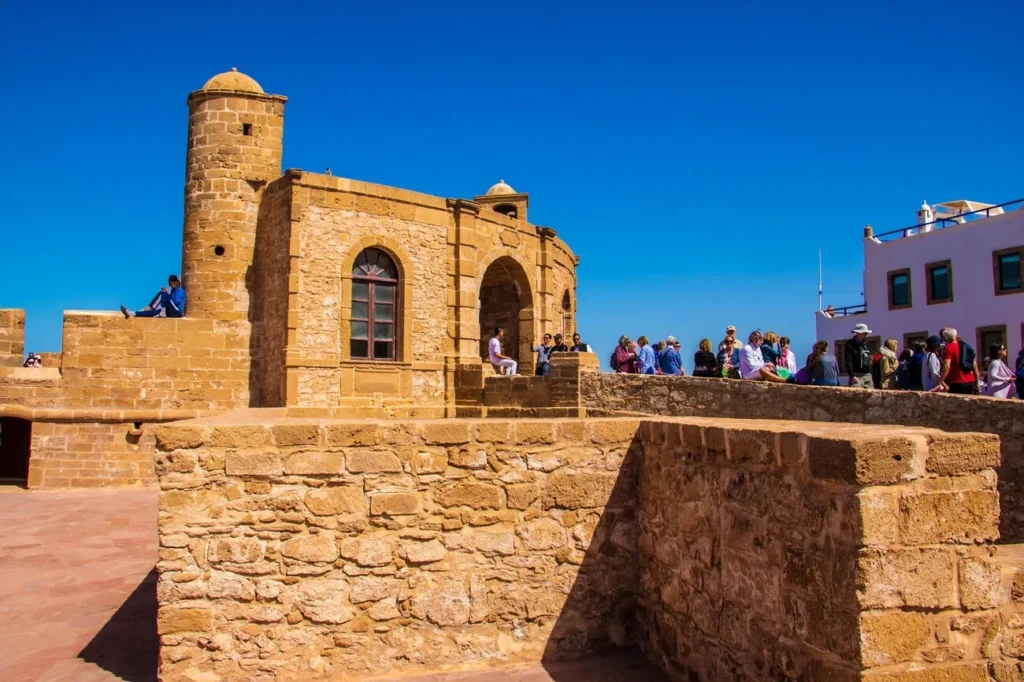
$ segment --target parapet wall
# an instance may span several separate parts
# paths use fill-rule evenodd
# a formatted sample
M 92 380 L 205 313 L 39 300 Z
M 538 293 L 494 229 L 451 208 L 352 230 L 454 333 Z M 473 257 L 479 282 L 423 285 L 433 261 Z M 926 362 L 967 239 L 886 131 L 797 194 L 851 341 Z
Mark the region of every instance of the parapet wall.
M 24 360 L 24 343 L 25 311 L 18 309 L 0 309 L 0 367 L 21 367 Z
M 637 420 L 570 421 L 482 420 L 356 422 L 267 419 L 256 411 L 164 426 L 157 430 L 160 483 L 159 631 L 161 635 L 161 672 L 164 682 L 198 679 L 216 671 L 222 680 L 336 676 L 561 658 L 630 641 L 636 598 Z
M 719 417 L 748 419 L 841 422 L 929 427 L 954 432 L 974 431 L 999 435 L 1001 445 L 1001 463 L 997 465 L 999 472 L 999 490 L 1003 512 L 1000 529 L 1003 542 L 1024 542 L 1024 401 L 913 392 L 799 386 L 735 380 L 597 373 L 582 373 L 580 379 L 581 403 L 590 415 L 631 414 Z
M 997 438 L 980 434 L 944 434 L 934 430 L 712 419 L 663 419 L 360 421 L 282 419 L 258 410 L 162 426 L 156 430 L 160 481 L 158 619 L 162 680 L 324 679 L 485 667 L 517 661 L 550 661 L 622 644 L 639 644 L 668 671 L 698 681 L 782 679 L 895 682 L 1010 680 L 1024 671 L 1015 661 L 1024 653 L 1024 578 L 1008 549 L 990 546 L 998 534 Z

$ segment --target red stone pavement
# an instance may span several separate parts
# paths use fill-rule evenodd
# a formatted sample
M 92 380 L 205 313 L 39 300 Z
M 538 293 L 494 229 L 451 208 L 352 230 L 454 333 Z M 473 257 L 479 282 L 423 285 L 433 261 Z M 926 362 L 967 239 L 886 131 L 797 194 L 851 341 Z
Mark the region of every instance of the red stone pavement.
M 155 630 L 156 492 L 152 489 L 135 490 L 42 492 L 0 487 L 0 682 L 151 682 L 156 680 L 158 641 Z M 512 670 L 441 674 L 401 678 L 402 682 L 658 682 L 666 679 L 632 651 L 567 662 Z

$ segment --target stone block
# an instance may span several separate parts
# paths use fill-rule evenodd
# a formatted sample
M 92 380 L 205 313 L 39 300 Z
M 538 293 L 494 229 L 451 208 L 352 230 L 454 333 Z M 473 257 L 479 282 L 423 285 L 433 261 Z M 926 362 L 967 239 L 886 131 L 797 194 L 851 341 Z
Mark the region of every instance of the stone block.
M 1000 463 L 1000 439 L 998 435 L 990 433 L 941 433 L 928 435 L 928 457 L 926 463 L 927 471 L 942 475 L 956 475 L 998 467 Z
M 508 421 L 484 421 L 476 424 L 477 441 L 484 442 L 506 443 L 512 440 L 511 429 L 512 423 Z
M 544 484 L 544 493 L 543 504 L 544 508 L 578 509 L 603 507 L 608 504 L 619 475 L 613 473 L 593 472 L 576 472 L 558 471 L 548 476 Z
M 1010 602 L 1009 595 L 1003 586 L 1002 575 L 1002 565 L 998 560 L 982 557 L 961 557 L 959 567 L 959 577 L 962 608 L 966 610 L 976 610 L 996 608 Z
M 214 572 L 210 577 L 207 583 L 207 597 L 214 599 L 220 598 L 241 601 L 252 601 L 255 597 L 255 585 L 245 577 L 225 572 Z
M 924 437 L 912 436 L 874 437 L 868 438 L 845 438 L 814 436 L 807 439 L 808 455 L 811 474 L 819 478 L 854 484 L 891 484 L 904 482 L 921 476 L 917 461 L 923 461 L 926 450 Z
M 402 469 L 401 460 L 392 452 L 370 451 L 350 451 L 346 456 L 346 467 L 349 473 L 400 473 Z
M 638 420 L 596 420 L 591 422 L 591 441 L 599 445 L 618 445 L 622 444 L 629 445 L 637 434 L 639 424 Z
M 322 532 L 315 535 L 299 535 L 281 544 L 281 552 L 282 556 L 298 561 L 310 563 L 323 562 L 335 562 L 339 555 L 337 545 L 332 535 Z
M 318 516 L 328 516 L 344 514 L 366 514 L 366 501 L 362 489 L 354 486 L 341 486 L 315 489 L 310 489 L 306 492 L 304 500 L 305 505 L 310 512 Z
M 305 446 L 318 445 L 320 440 L 320 427 L 316 424 L 278 424 L 271 427 L 271 433 L 274 444 L 280 447 Z
M 913 659 L 916 653 L 932 641 L 931 626 L 927 615 L 921 613 L 900 611 L 861 613 L 860 620 L 860 655 L 862 666 L 869 667 L 897 664 Z
M 863 609 L 880 609 L 910 607 L 934 609 L 957 607 L 957 601 L 954 568 L 955 555 L 943 548 L 907 548 L 890 550 L 878 549 L 861 550 L 858 565 L 859 601 Z
M 410 564 L 414 565 L 418 565 L 437 562 L 445 558 L 447 552 L 443 545 L 437 540 L 431 540 L 427 542 L 414 542 L 405 544 L 400 551 L 400 555 Z
M 351 603 L 356 604 L 379 601 L 396 595 L 399 590 L 399 583 L 393 579 L 378 577 L 368 576 L 354 579 L 351 583 L 351 591 L 349 597 Z
M 478 446 L 464 446 L 453 452 L 449 459 L 449 464 L 454 467 L 469 469 L 484 469 L 487 465 L 487 452 Z
M 209 632 L 212 628 L 212 610 L 207 608 L 180 608 L 168 606 L 161 606 L 158 611 L 157 618 L 157 634 L 162 635 L 168 635 L 187 632 Z
M 555 549 L 565 546 L 567 539 L 567 530 L 563 525 L 551 518 L 542 517 L 525 523 L 518 528 L 516 532 L 526 550 L 539 551 Z
M 918 664 L 905 664 L 902 668 L 894 670 L 866 671 L 861 678 L 862 682 L 989 682 L 987 667 L 984 663 L 964 663 L 962 664 L 936 664 L 925 666 Z
M 417 474 L 443 474 L 447 468 L 448 462 L 448 454 L 443 450 L 436 451 L 419 451 L 413 456 L 412 461 L 413 471 Z
M 361 567 L 379 567 L 388 565 L 393 562 L 393 546 L 391 541 L 384 538 L 350 538 L 343 541 L 341 547 L 341 555 L 345 558 L 353 561 Z
M 888 493 L 883 487 L 872 487 L 858 492 L 856 496 L 856 509 L 859 516 L 859 544 L 866 546 L 885 546 L 899 544 L 900 540 L 899 529 L 899 512 L 897 495 Z
M 338 475 L 344 473 L 344 455 L 339 452 L 302 451 L 288 455 L 284 461 L 284 469 L 287 474 L 302 475 Z
M 365 423 L 353 422 L 351 423 L 341 423 L 329 424 L 326 429 L 326 441 L 329 446 L 369 446 L 376 445 L 379 441 L 379 425 L 375 423 Z
M 163 451 L 181 450 L 197 448 L 202 445 L 205 439 L 206 431 L 204 427 L 181 425 L 162 425 L 154 428 L 154 432 L 157 448 Z
M 899 501 L 901 542 L 906 545 L 917 545 L 941 543 L 976 543 L 999 538 L 999 501 L 997 492 L 988 490 L 969 490 L 954 492 L 942 492 L 904 495 Z
M 776 463 L 776 446 L 777 434 L 772 431 L 759 431 L 744 429 L 736 429 L 728 431 L 728 454 L 730 461 L 752 464 L 771 465 Z
M 445 421 L 427 422 L 422 425 L 422 436 L 425 442 L 430 445 L 456 445 L 470 442 L 471 438 L 470 431 L 470 426 L 469 422 Z
M 539 498 L 540 494 L 540 488 L 538 484 L 534 483 L 523 483 L 521 484 L 510 484 L 506 488 L 508 503 L 508 508 L 515 509 L 525 510 Z
M 280 476 L 284 470 L 283 464 L 279 455 L 274 451 L 251 452 L 239 451 L 241 452 L 228 452 L 225 456 L 225 470 L 228 476 Z
M 396 516 L 417 514 L 421 509 L 420 495 L 413 493 L 378 493 L 370 496 L 370 513 L 374 516 Z
M 295 591 L 295 605 L 304 617 L 313 623 L 334 624 L 346 623 L 354 618 L 354 613 L 346 597 L 348 591 L 346 582 L 342 580 L 330 579 L 307 579 L 299 583 Z
M 211 541 L 208 550 L 208 560 L 212 563 L 251 563 L 256 562 L 263 558 L 263 546 L 261 541 L 255 538 L 225 538 Z
M 500 509 L 504 507 L 504 498 L 503 491 L 497 486 L 485 483 L 463 482 L 443 484 L 438 490 L 435 501 L 444 507 L 452 507 L 465 506 L 475 509 Z
M 440 579 L 434 584 L 424 586 L 422 591 L 412 596 L 411 605 L 411 612 L 414 618 L 426 620 L 439 626 L 446 627 L 464 625 L 469 622 L 471 603 L 470 595 L 463 578 L 459 577 Z
M 541 421 L 524 420 L 515 423 L 516 441 L 521 444 L 547 444 L 555 442 L 555 425 L 553 422 Z
M 214 447 L 236 448 L 255 448 L 269 444 L 267 430 L 261 426 L 240 425 L 234 426 L 215 427 L 210 431 L 209 444 Z

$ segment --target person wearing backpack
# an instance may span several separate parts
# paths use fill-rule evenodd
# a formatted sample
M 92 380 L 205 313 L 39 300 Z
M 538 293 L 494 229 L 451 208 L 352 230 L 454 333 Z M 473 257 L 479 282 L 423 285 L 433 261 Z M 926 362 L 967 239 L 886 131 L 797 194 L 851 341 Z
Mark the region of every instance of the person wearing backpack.
M 942 352 L 942 365 L 939 386 L 939 390 L 962 395 L 978 395 L 978 376 L 976 370 L 976 360 L 974 349 L 959 337 L 955 328 L 947 328 L 942 331 L 942 335 L 945 345 Z
M 886 340 L 879 352 L 873 356 L 871 371 L 873 387 L 881 389 L 897 389 L 896 376 L 899 364 L 899 360 L 895 353 L 897 343 L 896 339 L 891 338 Z
M 909 390 L 916 391 L 924 391 L 923 376 L 923 372 L 928 360 L 925 342 L 915 341 L 913 352 L 909 362 Z
M 899 356 L 896 374 L 896 387 L 900 390 L 911 390 L 912 383 L 911 370 L 911 363 L 913 355 L 913 351 L 909 348 L 905 348 Z
M 851 332 L 855 335 L 845 344 L 844 353 L 845 366 L 850 376 L 849 381 L 849 386 L 869 389 L 873 387 L 872 376 L 873 356 L 865 340 L 872 332 L 864 323 L 855 325 Z

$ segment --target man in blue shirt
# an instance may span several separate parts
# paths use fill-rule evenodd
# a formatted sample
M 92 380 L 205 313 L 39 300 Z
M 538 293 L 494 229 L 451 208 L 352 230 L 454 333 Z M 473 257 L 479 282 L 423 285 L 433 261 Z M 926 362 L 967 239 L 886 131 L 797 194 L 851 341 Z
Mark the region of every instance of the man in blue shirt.
M 679 345 L 675 338 L 671 335 L 666 338 L 666 347 L 660 352 L 658 357 L 659 365 L 664 375 L 678 375 L 682 374 L 682 359 L 679 350 Z
M 637 345 L 636 356 L 640 374 L 656 374 L 655 369 L 657 361 L 655 352 L 645 336 L 640 336 L 637 340 Z
M 185 292 L 181 285 L 179 278 L 175 275 L 170 275 L 168 279 L 168 287 L 162 287 L 157 295 L 147 307 L 134 313 L 127 310 L 126 306 L 122 305 L 120 309 L 126 318 L 133 316 L 140 317 L 158 317 L 179 318 L 185 315 Z

